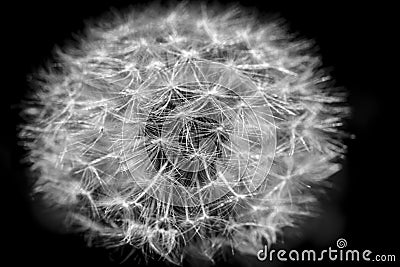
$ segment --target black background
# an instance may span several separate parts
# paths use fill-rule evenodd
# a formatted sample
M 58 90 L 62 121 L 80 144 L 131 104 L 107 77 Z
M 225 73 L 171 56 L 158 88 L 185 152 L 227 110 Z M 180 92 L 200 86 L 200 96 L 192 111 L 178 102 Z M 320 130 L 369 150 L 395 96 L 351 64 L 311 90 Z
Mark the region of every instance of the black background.
M 319 221 L 309 221 L 303 238 L 294 237 L 289 243 L 292 248 L 305 249 L 325 249 L 329 246 L 335 247 L 336 238 L 346 238 L 350 249 L 371 249 L 374 253 L 393 254 L 400 260 L 398 236 L 398 219 L 397 154 L 396 145 L 398 138 L 398 120 L 395 116 L 400 105 L 396 105 L 399 75 L 389 73 L 394 69 L 395 43 L 395 31 L 390 31 L 391 21 L 390 8 L 372 3 L 348 4 L 336 1 L 309 2 L 300 4 L 294 2 L 264 3 L 252 1 L 243 1 L 243 5 L 256 8 L 263 12 L 277 12 L 289 21 L 291 30 L 301 32 L 306 37 L 316 39 L 325 65 L 334 67 L 332 74 L 339 85 L 346 87 L 350 94 L 349 103 L 354 108 L 349 128 L 357 137 L 347 142 L 349 147 L 345 168 L 333 177 L 337 186 L 324 201 L 325 212 Z M 16 126 L 20 121 L 15 107 L 27 90 L 26 75 L 45 62 L 55 44 L 61 44 L 84 27 L 84 19 L 100 15 L 111 6 L 118 8 L 125 6 L 133 1 L 78 1 L 20 2 L 16 1 L 2 7 L 2 43 L 6 45 L 1 57 L 5 71 L 2 78 L 1 105 L 2 122 L 0 144 L 0 153 L 2 168 L 1 180 L 2 200 L 0 208 L 1 220 L 5 225 L 2 229 L 3 256 L 0 261 L 8 261 L 13 265 L 52 265 L 82 265 L 99 266 L 112 264 L 108 256 L 102 249 L 86 248 L 84 242 L 78 237 L 59 234 L 40 223 L 42 214 L 33 210 L 28 196 L 27 171 L 19 162 L 23 151 L 17 145 Z M 268 265 L 247 257 L 237 256 L 227 260 L 219 265 L 264 266 Z M 325 262 L 324 265 L 346 265 L 342 262 Z M 127 260 L 126 265 L 138 266 L 133 260 Z M 393 266 L 393 263 L 381 263 L 382 266 Z M 192 264 L 198 264 L 193 259 Z M 365 265 L 375 265 L 370 262 Z M 308 263 L 312 266 L 318 263 Z

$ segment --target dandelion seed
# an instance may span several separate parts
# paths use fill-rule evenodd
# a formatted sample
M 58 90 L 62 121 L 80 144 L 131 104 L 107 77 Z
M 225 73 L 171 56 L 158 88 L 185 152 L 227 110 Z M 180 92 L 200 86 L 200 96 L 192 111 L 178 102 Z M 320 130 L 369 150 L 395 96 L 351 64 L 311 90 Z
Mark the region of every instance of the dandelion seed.
M 51 67 L 36 73 L 37 91 L 32 92 L 32 104 L 26 105 L 23 113 L 27 118 L 20 135 L 29 153 L 33 171 L 38 174 L 35 191 L 43 193 L 45 200 L 67 210 L 73 226 L 80 225 L 104 246 L 128 245 L 149 255 L 156 255 L 176 264 L 181 264 L 184 255 L 199 254 L 210 260 L 225 247 L 244 253 L 255 254 L 265 240 L 272 243 L 285 226 L 295 226 L 298 217 L 312 214 L 307 207 L 314 202 L 313 188 L 341 168 L 336 161 L 347 151 L 341 140 L 348 135 L 342 130 L 343 120 L 348 114 L 344 93 L 329 87 L 331 78 L 323 72 L 318 55 L 311 51 L 312 41 L 295 39 L 285 33 L 285 25 L 278 23 L 265 23 L 241 11 L 240 7 L 219 9 L 215 7 L 198 6 L 185 3 L 175 8 L 158 10 L 159 16 L 150 16 L 154 5 L 139 13 L 132 9 L 132 15 L 117 17 L 109 24 L 88 25 L 88 36 L 82 37 L 80 46 L 57 49 L 57 72 Z

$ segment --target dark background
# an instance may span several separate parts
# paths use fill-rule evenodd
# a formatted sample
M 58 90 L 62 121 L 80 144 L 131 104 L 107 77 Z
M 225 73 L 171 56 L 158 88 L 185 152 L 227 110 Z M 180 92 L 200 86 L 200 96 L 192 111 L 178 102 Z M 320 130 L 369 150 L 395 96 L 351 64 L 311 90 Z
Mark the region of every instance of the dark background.
M 348 154 L 344 169 L 333 177 L 337 186 L 323 202 L 324 212 L 320 219 L 309 221 L 302 237 L 295 235 L 287 241 L 290 248 L 305 249 L 325 249 L 329 246 L 334 247 L 338 237 L 347 239 L 349 249 L 371 249 L 374 253 L 393 254 L 400 260 L 398 233 L 399 222 L 397 218 L 398 209 L 397 162 L 398 119 L 394 118 L 400 105 L 396 105 L 399 74 L 391 74 L 390 70 L 394 68 L 394 57 L 397 53 L 395 39 L 396 31 L 391 31 L 389 27 L 394 25 L 389 11 L 394 7 L 386 7 L 381 3 L 346 4 L 338 1 L 320 1 L 294 4 L 298 1 L 274 1 L 280 3 L 264 3 L 253 1 L 242 1 L 243 6 L 258 8 L 261 12 L 278 13 L 289 21 L 291 30 L 300 32 L 306 37 L 315 39 L 319 45 L 324 65 L 334 67 L 332 74 L 340 86 L 345 86 L 349 92 L 349 103 L 354 109 L 348 128 L 357 136 L 355 140 L 348 140 Z M 2 6 L 2 43 L 6 45 L 1 55 L 3 66 L 6 70 L 2 79 L 1 106 L 2 122 L 0 144 L 1 180 L 2 200 L 0 208 L 1 220 L 5 225 L 2 229 L 3 256 L 0 261 L 9 261 L 13 266 L 60 265 L 82 265 L 99 266 L 112 264 L 103 249 L 87 248 L 79 237 L 57 233 L 41 212 L 33 209 L 28 195 L 27 168 L 19 163 L 23 150 L 17 145 L 16 126 L 20 121 L 15 107 L 28 89 L 26 83 L 26 75 L 45 62 L 55 44 L 61 44 L 83 28 L 84 19 L 99 16 L 111 6 L 118 8 L 125 6 L 133 1 L 82 1 L 21 2 L 17 1 Z M 225 266 L 267 266 L 245 256 L 235 256 L 218 265 Z M 337 262 L 324 262 L 324 265 L 358 265 L 354 263 Z M 138 266 L 133 260 L 127 260 L 126 265 Z M 382 266 L 394 266 L 394 263 L 381 263 Z M 201 265 L 194 260 L 190 263 Z M 368 266 L 375 264 L 363 262 Z M 306 263 L 312 266 L 318 263 Z M 302 265 L 293 263 L 288 265 Z

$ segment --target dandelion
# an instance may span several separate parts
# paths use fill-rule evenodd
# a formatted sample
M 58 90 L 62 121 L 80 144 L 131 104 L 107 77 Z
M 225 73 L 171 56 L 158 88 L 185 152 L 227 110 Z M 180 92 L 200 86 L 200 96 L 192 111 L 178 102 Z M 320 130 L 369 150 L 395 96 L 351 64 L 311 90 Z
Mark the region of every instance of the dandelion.
M 282 21 L 264 23 L 238 6 L 222 10 L 214 6 L 197 6 L 184 4 L 168 9 L 152 6 L 139 12 L 133 10 L 88 25 L 86 34 L 79 39 L 79 44 L 56 49 L 54 60 L 32 76 L 34 89 L 23 112 L 25 119 L 20 135 L 27 150 L 32 172 L 37 176 L 33 194 L 40 193 L 47 202 L 66 211 L 70 229 L 87 232 L 89 238 L 105 246 L 129 246 L 149 256 L 157 255 L 168 261 L 180 265 L 185 255 L 194 254 L 212 260 L 218 251 L 228 247 L 244 253 L 256 254 L 265 242 L 274 243 L 284 227 L 294 226 L 300 217 L 314 215 L 309 207 L 315 203 L 314 188 L 341 168 L 338 161 L 347 150 L 342 141 L 346 135 L 342 128 L 343 119 L 348 112 L 342 90 L 332 87 L 331 77 L 324 71 L 313 42 L 288 34 Z

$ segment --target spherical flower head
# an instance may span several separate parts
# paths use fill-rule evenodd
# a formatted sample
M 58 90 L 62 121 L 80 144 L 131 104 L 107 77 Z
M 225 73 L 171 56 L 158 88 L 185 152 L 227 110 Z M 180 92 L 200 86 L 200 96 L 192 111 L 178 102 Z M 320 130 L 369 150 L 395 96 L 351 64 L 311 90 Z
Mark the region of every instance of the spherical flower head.
M 45 201 L 67 212 L 66 221 L 72 230 L 82 230 L 101 245 L 114 247 L 128 245 L 150 257 L 155 255 L 179 265 L 185 255 L 205 257 L 212 260 L 217 253 L 227 247 L 243 253 L 256 254 L 265 242 L 273 243 L 284 227 L 295 226 L 299 218 L 312 215 L 316 188 L 340 168 L 338 160 L 344 153 L 342 122 L 348 111 L 343 90 L 332 87 L 331 77 L 323 70 L 313 42 L 288 34 L 282 21 L 260 21 L 257 16 L 237 6 L 229 8 L 183 4 L 173 8 L 147 7 L 138 12 L 134 9 L 88 24 L 86 34 L 78 39 L 79 44 L 57 48 L 53 62 L 33 75 L 35 88 L 30 97 L 32 101 L 23 111 L 27 122 L 22 126 L 21 137 L 29 152 L 28 158 L 36 178 L 34 193 L 40 193 Z

